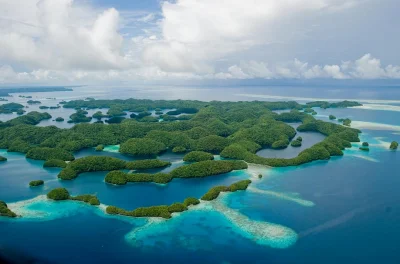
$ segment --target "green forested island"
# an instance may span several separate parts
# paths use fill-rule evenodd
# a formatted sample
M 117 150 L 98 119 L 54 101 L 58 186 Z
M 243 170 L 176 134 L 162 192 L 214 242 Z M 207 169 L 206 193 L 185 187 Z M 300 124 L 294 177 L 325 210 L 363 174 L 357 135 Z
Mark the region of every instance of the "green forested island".
M 247 165 L 244 161 L 224 160 L 215 161 L 211 160 L 207 160 L 183 166 L 176 168 L 169 173 L 157 173 L 153 174 L 145 173 L 127 173 L 120 171 L 111 171 L 106 175 L 105 180 L 108 183 L 119 185 L 123 185 L 129 182 L 153 182 L 163 184 L 170 182 L 174 178 L 199 178 L 222 174 L 230 172 L 235 170 L 247 169 Z
M 318 120 L 313 117 L 314 107 L 351 107 L 359 104 L 355 102 L 330 103 L 326 102 L 314 102 L 303 105 L 295 102 L 206 102 L 182 100 L 168 101 L 161 100 L 157 101 L 132 99 L 124 100 L 90 100 L 65 101 L 61 105 L 65 108 L 72 108 L 76 110 L 68 122 L 77 124 L 67 130 L 54 126 L 40 127 L 35 125 L 52 117 L 47 113 L 31 112 L 5 122 L 0 122 L 0 147 L 10 152 L 20 152 L 25 154 L 27 158 L 44 161 L 43 167 L 48 168 L 55 167 L 61 169 L 58 176 L 61 180 L 71 180 L 86 172 L 106 171 L 105 183 L 123 185 L 129 182 L 151 182 L 165 184 L 176 178 L 197 178 L 213 176 L 248 168 L 247 162 L 276 167 L 295 166 L 318 160 L 326 160 L 333 156 L 343 155 L 343 149 L 351 147 L 351 142 L 359 142 L 359 130 L 338 124 Z M 181 203 L 140 208 L 130 211 L 111 206 L 107 206 L 107 213 L 139 217 L 148 216 L 170 218 L 172 213 L 185 211 L 189 206 L 199 204 L 198 198 L 188 198 Z M 264 148 L 281 149 L 289 146 L 298 147 L 302 145 L 302 137 L 296 137 L 297 131 L 306 132 L 318 132 L 326 136 L 324 140 L 303 151 L 295 158 L 266 158 L 256 155 L 257 151 Z M 108 156 L 88 156 L 76 159 L 73 153 L 86 148 L 92 148 L 99 152 L 104 150 L 106 145 L 120 145 L 119 152 L 136 160 L 128 161 Z M 48 198 L 54 200 L 77 200 L 93 205 L 100 205 L 99 199 L 93 195 L 71 196 L 65 188 L 57 188 L 47 194 Z M 200 198 L 206 201 L 214 200 L 222 192 L 232 192 L 246 189 L 252 181 L 244 180 L 228 186 L 215 186 Z M 165 168 L 172 163 L 158 159 L 158 155 L 168 151 L 176 153 L 184 153 L 183 159 L 186 163 L 165 173 L 145 171 L 150 169 Z M 17 111 L 23 109 L 17 103 L 1 108 L 5 111 Z M 87 109 L 108 108 L 107 115 L 99 111 L 89 117 Z M 111 118 L 106 124 L 102 122 L 88 123 L 93 119 Z M 13 215 L 2 203 L 2 214 Z M 31 186 L 42 185 L 42 180 L 30 182 Z M 287 123 L 300 123 L 296 130 Z M 273 111 L 285 109 L 291 110 L 278 114 Z M 223 160 L 214 160 L 214 155 L 220 155 Z M 159 117 L 152 116 L 151 111 L 159 112 Z M 340 120 L 347 126 L 351 123 L 347 120 Z M 127 111 L 136 112 L 128 115 Z
M 2 201 L 0 201 L 0 216 L 10 217 L 14 218 L 12 217 L 17 217 L 17 215 L 9 209 L 6 203 Z
M 86 123 L 78 124 L 69 129 L 62 129 L 54 126 L 40 127 L 34 126 L 42 120 L 52 118 L 48 113 L 32 112 L 0 124 L 0 147 L 13 151 L 25 153 L 29 158 L 47 160 L 74 160 L 73 152 L 86 148 L 94 148 L 100 146 L 121 144 L 120 151 L 124 155 L 147 157 L 154 157 L 165 151 L 183 152 L 198 151 L 186 158 L 192 161 L 199 159 L 199 151 L 220 155 L 225 158 L 243 160 L 247 162 L 273 166 L 295 166 L 312 161 L 329 159 L 330 156 L 343 155 L 342 149 L 351 146 L 350 142 L 359 142 L 358 134 L 359 130 L 328 122 L 317 120 L 312 116 L 299 110 L 314 107 L 342 107 L 359 105 L 355 102 L 332 103 L 316 102 L 304 105 L 293 102 L 207 102 L 180 100 L 167 101 L 161 100 L 156 101 L 148 100 L 128 99 L 126 100 L 78 100 L 63 103 L 63 107 L 79 109 L 73 120 L 88 119 L 86 109 L 103 108 L 113 109 L 107 115 L 119 115 L 124 111 L 146 112 L 157 109 L 178 109 L 171 112 L 173 118 L 178 114 L 185 114 L 191 117 L 187 120 L 155 122 L 141 122 L 136 118 L 127 118 L 118 124 Z M 301 152 L 298 157 L 290 159 L 262 158 L 254 153 L 263 148 L 285 149 L 296 135 L 296 130 L 287 123 L 291 122 L 302 122 L 297 130 L 319 132 L 327 136 L 325 140 Z M 84 168 L 89 161 L 94 162 L 93 160 L 74 161 L 62 172 L 63 178 L 75 178 L 80 172 L 93 171 Z M 113 163 L 102 163 L 95 169 L 108 171 L 125 169 L 125 162 Z M 291 108 L 291 111 L 279 114 L 272 111 Z M 298 146 L 300 141 L 295 139 L 293 145 Z
M 398 142 L 394 141 L 392 143 L 391 141 L 390 148 L 392 150 L 397 150 L 398 146 L 399 146 Z
M 184 156 L 183 160 L 186 162 L 196 162 L 208 160 L 213 160 L 214 158 L 214 156 L 210 153 L 202 151 L 192 151 Z
M 47 196 L 48 199 L 59 201 L 64 200 L 70 200 L 79 201 L 87 203 L 91 205 L 100 205 L 100 202 L 98 198 L 94 195 L 84 194 L 86 195 L 71 196 L 67 189 L 63 188 L 55 188 L 48 193 Z
M 34 187 L 43 185 L 44 183 L 44 181 L 42 180 L 33 180 L 35 181 L 31 181 L 29 184 L 30 187 Z
M 187 211 L 189 206 L 198 204 L 201 202 L 196 198 L 190 197 L 185 199 L 183 203 L 175 203 L 171 205 L 163 205 L 147 207 L 141 207 L 136 209 L 132 211 L 128 211 L 114 206 L 108 206 L 105 211 L 109 214 L 115 214 L 134 217 L 160 217 L 168 219 L 172 217 L 171 213 Z M 213 200 L 217 198 L 221 192 L 234 192 L 242 190 L 246 190 L 248 186 L 251 182 L 250 180 L 244 180 L 234 183 L 229 186 L 219 186 L 211 188 L 201 199 L 207 201 Z

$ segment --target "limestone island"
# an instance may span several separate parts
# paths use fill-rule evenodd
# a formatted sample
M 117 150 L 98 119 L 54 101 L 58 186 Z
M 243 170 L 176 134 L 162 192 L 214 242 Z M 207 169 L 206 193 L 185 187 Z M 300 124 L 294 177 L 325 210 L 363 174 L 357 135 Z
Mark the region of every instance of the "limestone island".
M 30 187 L 34 187 L 43 185 L 44 183 L 44 181 L 42 180 L 33 180 L 35 181 L 31 181 L 29 184 Z

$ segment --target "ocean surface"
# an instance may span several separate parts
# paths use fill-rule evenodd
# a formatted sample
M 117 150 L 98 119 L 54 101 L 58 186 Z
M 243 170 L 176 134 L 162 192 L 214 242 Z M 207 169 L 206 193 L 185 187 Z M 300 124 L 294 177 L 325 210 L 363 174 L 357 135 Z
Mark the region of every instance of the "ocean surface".
M 0 164 L 0 199 L 8 203 L 9 207 L 25 217 L 16 219 L 0 218 L 0 248 L 12 255 L 33 257 L 52 263 L 306 263 L 400 263 L 399 245 L 400 241 L 400 151 L 389 151 L 389 145 L 392 140 L 400 141 L 400 89 L 388 87 L 367 88 L 267 87 L 197 87 L 193 88 L 173 87 L 89 87 L 75 87 L 73 92 L 31 93 L 32 99 L 42 101 L 41 105 L 54 106 L 62 100 L 83 99 L 90 96 L 97 99 L 120 98 L 219 100 L 293 100 L 301 102 L 312 100 L 334 100 L 349 99 L 364 102 L 362 107 L 343 109 L 317 109 L 316 118 L 327 121 L 330 114 L 353 120 L 352 126 L 362 130 L 361 140 L 370 142 L 370 152 L 359 151 L 357 143 L 341 157 L 290 168 L 268 168 L 250 165 L 249 169 L 201 179 L 176 179 L 166 185 L 147 183 L 128 184 L 124 186 L 112 186 L 104 183 L 105 173 L 84 173 L 71 182 L 57 180 L 58 169 L 42 169 L 43 162 L 26 159 L 24 155 L 0 150 L 0 155 L 7 157 L 8 161 Z M 189 196 L 200 197 L 210 188 L 217 185 L 228 185 L 241 179 L 253 179 L 248 190 L 224 195 L 212 202 L 205 202 L 168 220 L 111 216 L 104 213 L 105 205 L 112 204 L 126 209 L 179 202 Z M 73 201 L 50 202 L 43 196 L 54 187 L 65 187 L 74 195 L 88 193 L 97 195 L 102 204 L 99 208 Z M 257 154 L 267 157 L 294 157 L 303 149 L 323 140 L 324 136 L 317 133 L 298 133 L 304 139 L 302 148 L 289 147 L 283 150 L 263 149 Z M 47 119 L 38 125 L 74 126 L 66 122 L 73 109 L 38 110 L 38 106 L 29 106 L 29 111 L 37 110 L 50 113 L 54 118 L 61 116 L 67 120 L 61 124 Z M 173 165 L 165 171 L 183 165 L 182 156 L 167 152 L 158 158 L 171 161 Z M 128 159 L 117 152 L 119 146 L 109 146 L 102 154 Z M 98 154 L 91 148 L 75 153 L 75 158 Z M 29 188 L 28 182 L 41 178 L 45 183 L 43 187 Z M 25 104 L 28 99 L 14 95 L 8 100 Z M 14 118 L 14 114 L 0 114 L 0 120 L 5 121 Z M 259 172 L 264 176 L 258 180 Z

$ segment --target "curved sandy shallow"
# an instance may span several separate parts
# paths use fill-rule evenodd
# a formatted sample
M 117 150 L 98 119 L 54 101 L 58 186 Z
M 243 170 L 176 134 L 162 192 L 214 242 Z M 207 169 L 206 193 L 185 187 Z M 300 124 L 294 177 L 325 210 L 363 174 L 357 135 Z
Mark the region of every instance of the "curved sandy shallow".
M 278 192 L 273 192 L 275 191 L 256 189 L 258 188 L 252 187 L 250 186 L 247 190 L 247 191 L 260 194 L 271 196 L 288 201 L 293 202 L 306 207 L 311 207 L 315 206 L 315 203 L 311 201 L 300 198 L 299 195 L 294 194 L 290 194 Z
M 352 107 L 354 108 L 368 110 L 389 111 L 393 111 L 400 112 L 400 106 L 396 105 L 392 105 L 378 104 L 365 104 L 361 106 Z
M 261 245 L 269 246 L 275 248 L 286 248 L 294 244 L 297 240 L 297 236 L 296 232 L 289 228 L 284 226 L 272 223 L 252 220 L 246 216 L 242 214 L 237 210 L 232 209 L 226 206 L 225 200 L 229 193 L 223 193 L 220 198 L 210 202 L 214 210 L 218 211 L 228 219 L 235 226 L 242 231 L 241 234 L 250 239 Z
M 351 126 L 353 128 L 361 129 L 378 130 L 393 131 L 400 132 L 400 126 L 396 125 L 385 124 L 373 122 L 356 121 L 352 121 Z
M 273 175 L 273 172 L 272 167 L 271 167 L 264 165 L 260 165 L 256 164 L 248 163 L 248 168 L 246 171 L 246 172 L 250 177 L 253 180 L 260 180 L 258 176 L 259 174 L 263 175 L 261 179 L 265 179 Z
M 237 96 L 243 96 L 253 98 L 261 98 L 279 100 L 303 101 L 319 101 L 338 102 L 347 100 L 352 101 L 356 101 L 361 103 L 382 104 L 400 104 L 400 100 L 388 100 L 366 99 L 355 99 L 343 98 L 339 99 L 325 98 L 303 97 L 280 96 L 279 96 L 260 94 L 234 94 Z

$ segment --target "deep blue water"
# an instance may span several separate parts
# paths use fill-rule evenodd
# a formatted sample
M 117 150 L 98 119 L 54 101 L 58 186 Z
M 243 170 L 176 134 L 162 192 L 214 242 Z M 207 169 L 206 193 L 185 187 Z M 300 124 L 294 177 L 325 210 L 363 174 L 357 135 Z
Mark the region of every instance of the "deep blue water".
M 369 153 L 359 151 L 356 145 L 342 157 L 291 168 L 263 169 L 263 179 L 254 179 L 251 187 L 270 192 L 276 195 L 250 191 L 239 192 L 226 196 L 225 204 L 252 220 L 279 224 L 296 232 L 299 239 L 289 248 L 275 248 L 258 244 L 243 235 L 243 231 L 217 211 L 188 211 L 179 216 L 148 229 L 150 234 L 134 241 L 130 238 L 131 231 L 144 226 L 146 220 L 135 220 L 104 215 L 100 209 L 73 202 L 47 204 L 43 203 L 32 204 L 31 209 L 50 212 L 54 216 L 13 220 L 5 219 L 0 220 L 0 246 L 5 247 L 57 263 L 189 263 L 400 263 L 398 248 L 400 241 L 400 175 L 399 171 L 400 153 L 389 151 L 385 142 L 400 141 L 400 116 L 398 111 L 391 111 L 356 109 L 317 109 L 319 119 L 327 120 L 329 113 L 340 117 L 349 117 L 355 121 L 387 124 L 393 127 L 372 126 L 373 130 L 363 128 L 361 138 L 371 144 Z M 249 177 L 250 172 L 240 171 L 202 179 L 177 179 L 164 186 L 150 183 L 140 184 L 130 184 L 118 187 L 104 184 L 104 173 L 85 173 L 69 183 L 56 180 L 59 169 L 42 169 L 43 162 L 27 160 L 22 154 L 0 151 L 0 155 L 7 156 L 8 161 L 0 164 L 0 199 L 10 203 L 31 199 L 46 193 L 52 188 L 62 186 L 67 188 L 72 194 L 95 193 L 103 204 L 112 204 L 128 209 L 149 205 L 168 204 L 182 200 L 188 196 L 200 197 L 212 186 L 231 183 Z M 262 150 L 260 155 L 287 157 L 295 156 L 301 150 L 290 147 L 284 150 Z M 304 147 L 324 139 L 322 135 L 311 133 L 302 133 Z M 96 154 L 129 159 L 117 153 L 104 152 L 98 153 L 88 149 L 76 153 L 76 158 Z M 181 156 L 166 152 L 160 159 L 171 160 L 176 167 L 181 165 Z M 28 188 L 28 182 L 36 179 L 45 179 L 45 186 L 37 188 Z M 372 99 L 400 99 L 382 95 L 377 91 L 368 93 Z M 351 94 L 350 98 L 363 98 L 361 89 L 357 94 Z M 317 96 L 325 98 L 333 94 L 327 92 Z M 313 202 L 314 206 L 307 206 L 303 201 Z M 91 95 L 98 93 L 100 98 L 103 93 L 100 89 Z M 310 97 L 315 95 L 305 93 L 303 88 L 303 96 Z M 199 91 L 190 96 L 205 95 Z M 255 95 L 263 92 L 253 90 Z M 290 96 L 301 96 L 292 92 Z M 71 97 L 75 92 L 63 97 Z M 50 93 L 44 97 L 53 97 Z

